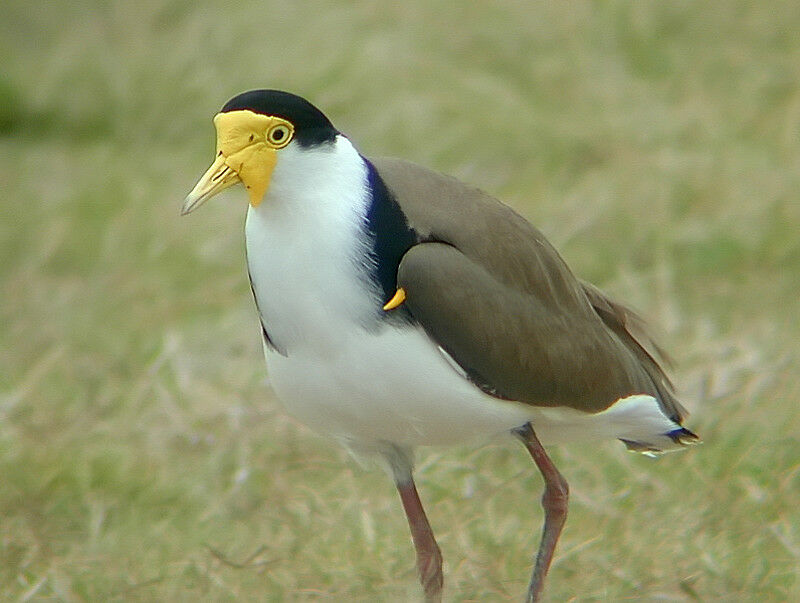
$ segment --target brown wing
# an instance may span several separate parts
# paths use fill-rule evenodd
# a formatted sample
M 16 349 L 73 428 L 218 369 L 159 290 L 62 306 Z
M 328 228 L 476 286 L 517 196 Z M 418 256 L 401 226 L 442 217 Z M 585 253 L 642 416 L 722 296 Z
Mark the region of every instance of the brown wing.
M 540 406 L 566 406 L 590 412 L 603 410 L 621 397 L 641 392 L 658 397 L 671 414 L 680 415 L 662 370 L 626 328 L 621 307 L 607 299 L 599 291 L 578 281 L 541 233 L 511 209 L 482 192 L 452 179 L 399 160 L 378 160 L 373 163 L 414 228 L 425 242 L 414 246 L 404 256 L 398 269 L 398 284 L 407 290 L 406 308 L 438 344 L 442 346 L 479 386 L 492 394 Z
M 646 371 L 657 388 L 658 395 L 669 417 L 680 424 L 688 413 L 675 397 L 672 383 L 662 367 L 662 363 L 671 363 L 670 358 L 654 340 L 642 318 L 634 311 L 622 304 L 609 298 L 595 286 L 582 281 L 583 289 L 593 307 L 602 320 L 637 357 L 642 367 Z

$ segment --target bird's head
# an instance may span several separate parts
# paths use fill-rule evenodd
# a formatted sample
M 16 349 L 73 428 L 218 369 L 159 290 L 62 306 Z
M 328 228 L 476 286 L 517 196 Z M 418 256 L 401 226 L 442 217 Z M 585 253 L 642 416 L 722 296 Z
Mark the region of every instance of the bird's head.
M 223 190 L 241 182 L 248 191 L 251 205 L 255 207 L 261 202 L 268 189 L 273 171 L 283 150 L 295 145 L 305 148 L 333 141 L 338 133 L 326 116 L 309 102 L 299 96 L 276 90 L 255 90 L 240 94 L 227 102 L 213 120 L 217 135 L 216 157 L 213 163 L 186 198 L 181 212 L 186 215 Z

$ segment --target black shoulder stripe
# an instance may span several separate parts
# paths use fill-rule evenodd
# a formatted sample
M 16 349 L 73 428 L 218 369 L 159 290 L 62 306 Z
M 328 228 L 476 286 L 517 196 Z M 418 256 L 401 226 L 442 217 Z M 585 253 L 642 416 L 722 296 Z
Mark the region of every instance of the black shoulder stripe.
M 394 294 L 397 288 L 397 270 L 403 255 L 414 245 L 419 242 L 419 237 L 415 230 L 409 226 L 408 221 L 401 208 L 372 163 L 364 159 L 368 169 L 368 182 L 371 198 L 371 204 L 366 217 L 366 229 L 372 240 L 372 255 L 375 262 L 374 277 L 382 290 L 385 300 L 389 300 Z

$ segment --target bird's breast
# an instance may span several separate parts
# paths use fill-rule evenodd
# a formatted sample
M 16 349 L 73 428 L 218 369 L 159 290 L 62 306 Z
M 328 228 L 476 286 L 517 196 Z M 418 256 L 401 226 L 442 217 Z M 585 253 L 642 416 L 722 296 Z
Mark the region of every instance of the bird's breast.
M 274 206 L 249 209 L 246 225 L 246 241 L 248 268 L 258 310 L 265 329 L 276 346 L 288 354 L 301 349 L 309 349 L 320 355 L 334 354 L 344 336 L 354 330 L 375 328 L 381 320 L 381 302 L 379 288 L 369 277 L 370 260 L 368 247 L 361 237 L 358 216 L 341 217 L 333 223 L 310 212 L 290 212 Z

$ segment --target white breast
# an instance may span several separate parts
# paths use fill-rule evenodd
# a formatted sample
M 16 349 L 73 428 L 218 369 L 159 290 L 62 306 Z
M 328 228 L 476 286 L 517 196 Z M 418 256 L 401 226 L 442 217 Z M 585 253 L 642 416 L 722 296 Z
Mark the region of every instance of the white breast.
M 360 236 L 367 202 L 366 187 L 366 167 L 358 154 L 344 137 L 340 137 L 334 147 L 311 150 L 299 149 L 292 145 L 281 151 L 267 196 L 257 208 L 250 207 L 245 225 L 248 264 L 259 308 L 271 338 L 281 347 L 294 353 L 305 350 L 333 353 L 338 330 L 347 333 L 353 324 L 361 324 L 375 317 L 375 304 L 379 302 L 377 290 L 372 290 L 364 276 L 368 268 L 368 249 Z

